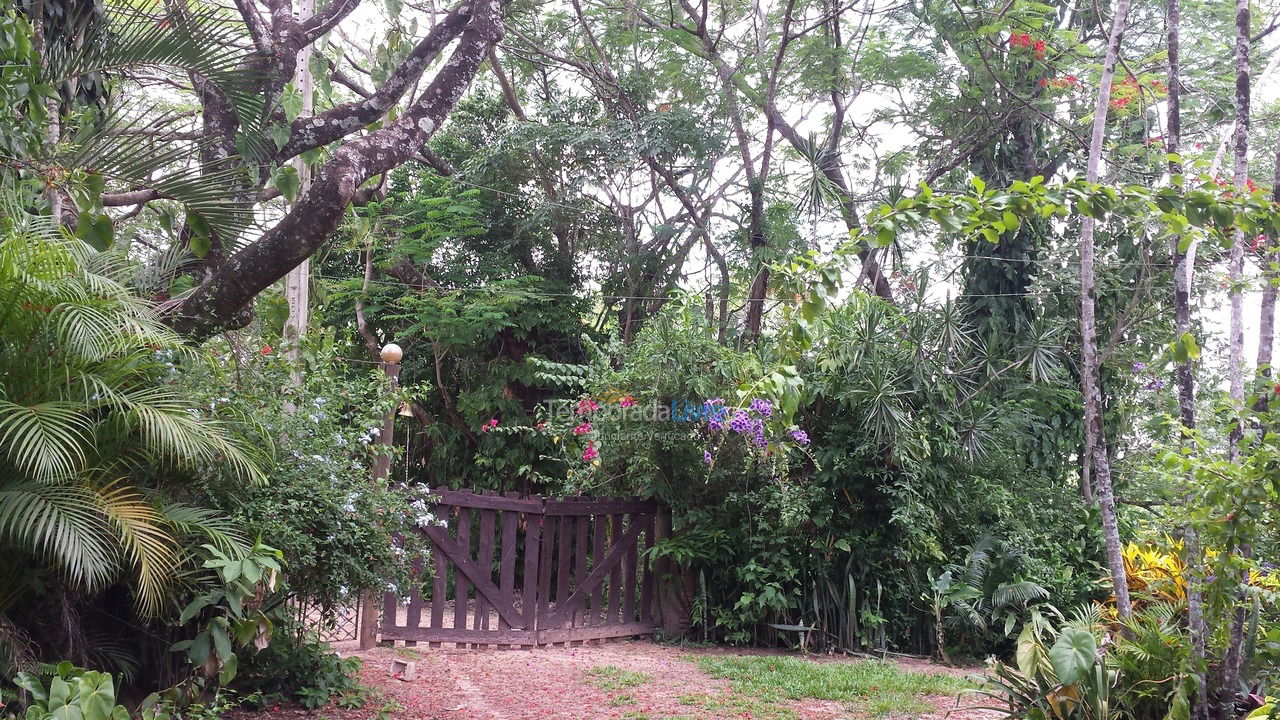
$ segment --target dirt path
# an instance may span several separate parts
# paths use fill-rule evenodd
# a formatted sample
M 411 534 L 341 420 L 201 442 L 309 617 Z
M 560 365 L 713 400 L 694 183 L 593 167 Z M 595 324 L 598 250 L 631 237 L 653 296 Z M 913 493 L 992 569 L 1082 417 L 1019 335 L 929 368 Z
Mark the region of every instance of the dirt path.
M 478 650 L 447 648 L 380 648 L 357 654 L 364 659 L 363 680 L 383 696 L 362 711 L 320 709 L 312 717 L 348 720 L 667 720 L 789 717 L 804 720 L 832 720 L 864 717 L 843 703 L 811 699 L 789 701 L 783 706 L 769 706 L 733 691 L 728 680 L 710 677 L 691 660 L 697 656 L 759 654 L 715 648 L 693 649 L 636 640 L 575 647 L 528 650 Z M 941 718 L 976 720 L 993 716 L 969 711 L 956 712 L 956 697 L 928 698 L 936 708 L 936 713 L 898 717 Z M 388 676 L 393 660 L 416 662 L 416 679 L 406 682 Z M 911 661 L 906 669 L 922 672 L 965 673 L 960 670 Z M 273 712 L 243 718 L 259 720 L 288 717 L 294 712 L 272 708 Z M 832 658 L 826 662 L 858 662 Z

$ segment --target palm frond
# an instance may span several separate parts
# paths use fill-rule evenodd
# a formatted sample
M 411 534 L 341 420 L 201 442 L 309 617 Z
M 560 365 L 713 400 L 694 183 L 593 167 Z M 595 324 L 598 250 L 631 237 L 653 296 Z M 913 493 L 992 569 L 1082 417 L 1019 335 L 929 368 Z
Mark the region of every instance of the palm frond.
M 12 545 L 30 549 L 38 558 L 51 562 L 65 572 L 69 579 L 90 589 L 99 589 L 112 578 L 118 567 L 112 531 L 101 511 L 100 500 L 97 495 L 77 484 L 54 485 L 31 482 L 8 483 L 0 489 L 0 537 Z
M 177 562 L 175 544 L 162 515 L 131 485 L 121 480 L 95 490 L 100 497 L 102 510 L 119 535 L 121 550 L 137 569 L 138 585 L 137 593 L 139 610 L 145 615 L 155 615 L 160 609 L 167 585 L 167 575 Z
M 92 432 L 89 420 L 82 414 L 80 406 L 62 401 L 51 401 L 22 405 L 0 399 L 0 452 L 23 475 L 43 481 L 50 481 L 71 476 L 78 472 L 86 462 L 85 449 Z
M 1023 606 L 1033 600 L 1047 598 L 1049 594 L 1048 590 L 1034 582 L 1025 580 L 1016 582 L 1000 584 L 992 595 L 992 603 L 995 608 L 1002 608 L 1012 606 Z
M 181 503 L 169 503 L 162 506 L 159 510 L 178 534 L 202 537 L 226 554 L 232 556 L 246 555 L 253 544 L 242 534 L 241 529 L 235 522 L 220 511 Z

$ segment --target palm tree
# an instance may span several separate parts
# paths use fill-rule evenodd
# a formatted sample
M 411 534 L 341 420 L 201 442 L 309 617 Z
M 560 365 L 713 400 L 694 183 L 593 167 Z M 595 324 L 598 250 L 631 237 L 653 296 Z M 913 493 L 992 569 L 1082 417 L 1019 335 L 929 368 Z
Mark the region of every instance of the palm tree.
M 191 512 L 167 512 L 160 498 L 141 489 L 135 478 L 167 468 L 192 470 L 220 464 L 252 482 L 261 479 L 258 452 L 222 421 L 201 416 L 170 384 L 172 373 L 193 354 L 174 333 L 161 324 L 153 307 L 108 275 L 119 255 L 97 253 L 47 216 L 32 215 L 16 205 L 9 187 L 0 192 L 0 613 L 24 591 L 34 564 L 59 573 L 70 585 L 88 591 L 100 590 L 131 572 L 135 579 L 138 610 L 145 615 L 158 613 L 181 552 L 177 539 Z

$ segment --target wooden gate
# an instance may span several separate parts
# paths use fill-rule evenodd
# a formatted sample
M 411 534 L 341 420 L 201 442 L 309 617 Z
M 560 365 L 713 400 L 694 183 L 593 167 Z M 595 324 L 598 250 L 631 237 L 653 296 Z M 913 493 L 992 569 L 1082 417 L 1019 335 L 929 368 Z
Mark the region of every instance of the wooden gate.
M 556 500 L 541 497 L 435 489 L 435 515 L 444 523 L 419 529 L 431 549 L 432 572 L 426 581 L 419 562 L 407 593 L 386 593 L 379 631 L 383 642 L 455 643 L 459 646 L 533 646 L 648 634 L 654 631 L 654 582 L 640 555 L 641 548 L 653 547 L 656 505 L 653 501 L 575 498 Z

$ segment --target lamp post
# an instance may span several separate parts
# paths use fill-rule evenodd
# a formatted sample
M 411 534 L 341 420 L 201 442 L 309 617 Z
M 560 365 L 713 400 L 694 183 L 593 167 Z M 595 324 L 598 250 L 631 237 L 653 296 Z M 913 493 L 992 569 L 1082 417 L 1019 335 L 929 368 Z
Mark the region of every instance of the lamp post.
M 394 430 L 394 420 L 396 413 L 393 408 L 386 413 L 378 440 L 378 444 L 385 446 L 384 452 L 380 452 L 373 466 L 373 480 L 384 480 L 388 478 L 390 467 L 390 446 L 392 442 Z M 389 343 L 381 349 L 382 368 L 388 377 L 392 390 L 397 389 L 400 370 L 400 363 L 404 354 L 402 348 L 394 343 Z
M 373 466 L 373 481 L 387 480 L 389 476 L 396 409 L 392 408 L 386 412 L 377 442 L 380 447 Z M 360 649 L 365 650 L 373 648 L 376 643 L 377 624 L 373 621 L 378 615 L 376 595 L 372 589 L 363 593 L 361 614 L 364 620 L 360 625 L 359 631 Z M 381 350 L 382 368 L 389 379 L 392 390 L 397 389 L 401 361 L 404 354 L 402 348 L 394 343 L 387 343 Z

